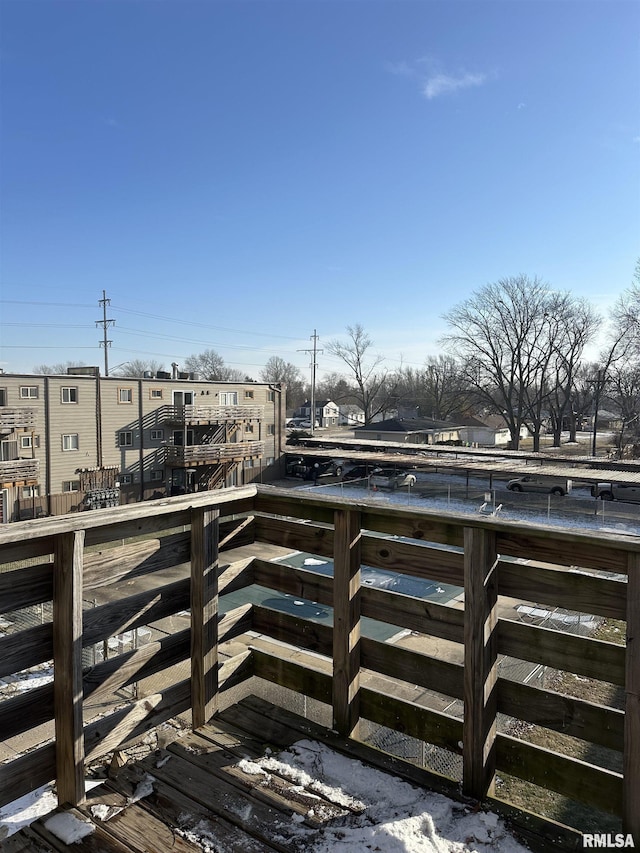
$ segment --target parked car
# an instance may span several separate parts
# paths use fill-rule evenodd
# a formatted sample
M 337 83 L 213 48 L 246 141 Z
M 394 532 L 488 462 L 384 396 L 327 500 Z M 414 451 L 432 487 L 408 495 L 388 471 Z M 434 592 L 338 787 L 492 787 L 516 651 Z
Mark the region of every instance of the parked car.
M 370 486 L 377 488 L 386 488 L 394 490 L 399 487 L 413 487 L 416 483 L 416 475 L 408 471 L 389 468 L 381 468 L 380 470 L 372 474 L 370 478 Z
M 600 499 L 609 501 L 613 500 L 629 502 L 640 503 L 640 484 L 623 484 L 603 482 L 591 487 L 591 495 Z
M 373 474 L 381 470 L 379 466 L 367 464 L 359 464 L 352 467 L 344 473 L 343 482 L 363 481 Z
M 288 456 L 286 461 L 285 470 L 287 476 L 292 476 L 307 480 L 312 480 L 324 475 L 332 475 L 338 477 L 342 476 L 343 468 L 343 462 L 342 460 L 295 456 Z
M 529 476 L 511 479 L 507 484 L 507 489 L 516 492 L 526 492 L 549 493 L 553 495 L 563 496 L 570 492 L 572 487 L 571 480 Z

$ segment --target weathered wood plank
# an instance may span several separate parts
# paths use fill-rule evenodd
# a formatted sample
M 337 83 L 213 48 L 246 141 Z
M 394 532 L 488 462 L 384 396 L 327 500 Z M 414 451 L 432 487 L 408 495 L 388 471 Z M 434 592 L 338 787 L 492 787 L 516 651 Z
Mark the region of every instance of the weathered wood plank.
M 188 790 L 190 798 L 215 814 L 220 816 L 264 844 L 284 853 L 294 853 L 297 849 L 294 839 L 299 833 L 288 829 L 291 823 L 283 813 L 253 798 L 246 792 L 239 789 L 221 774 L 217 775 L 213 785 L 211 773 L 195 760 L 196 756 L 176 743 L 170 745 L 167 753 L 163 752 L 159 754 L 160 761 L 151 756 L 140 763 L 141 768 L 151 773 L 166 785 L 181 791 Z M 171 755 L 171 760 L 162 764 L 162 759 L 166 754 Z
M 51 621 L 22 631 L 17 632 L 0 638 L 0 677 L 19 672 L 27 668 L 53 659 L 53 626 Z
M 253 630 L 274 639 L 294 645 L 323 655 L 331 660 L 333 645 L 333 633 L 331 625 L 324 625 L 259 605 L 253 605 Z
M 196 508 L 192 512 L 191 531 L 191 696 L 193 726 L 197 728 L 207 722 L 217 710 L 218 632 L 218 557 L 219 510 Z
M 527 529 L 528 526 L 513 524 L 512 529 L 502 529 L 497 534 L 497 549 L 500 554 L 529 559 L 535 554 L 536 561 L 566 566 L 578 566 L 584 568 L 597 569 L 625 573 L 627 564 L 627 550 L 637 550 L 638 546 L 614 536 L 586 534 L 544 530 Z
M 91 761 L 126 744 L 133 743 L 153 728 L 173 717 L 187 710 L 190 706 L 190 681 L 186 679 L 162 691 L 133 702 L 109 715 L 96 720 L 85 727 L 85 753 L 87 761 Z
M 156 820 L 176 829 L 192 830 L 197 826 L 199 832 L 212 848 L 228 851 L 232 853 L 265 853 L 264 845 L 189 797 L 183 792 L 154 776 L 153 792 L 143 799 L 145 812 Z M 115 808 L 124 806 L 139 784 L 146 777 L 146 771 L 136 766 L 130 766 L 123 769 L 116 780 L 110 780 L 105 787 L 89 793 L 85 811 L 95 804 L 104 803 Z M 156 761 L 173 760 L 173 756 L 167 753 Z M 172 842 L 165 846 L 160 853 L 175 849 Z M 140 842 L 144 844 L 145 832 L 139 834 Z M 112 792 L 112 799 L 105 794 L 105 790 Z M 180 838 L 174 832 L 174 840 Z M 155 768 L 151 765 L 152 775 Z
M 623 779 L 622 775 L 517 739 L 507 735 L 498 734 L 496 741 L 496 768 L 505 772 L 578 801 L 617 815 L 622 815 Z
M 254 671 L 253 658 L 250 651 L 238 654 L 219 665 L 218 673 L 219 695 L 222 703 L 226 691 L 230 691 L 254 676 Z
M 463 583 L 463 555 L 460 549 L 434 548 L 426 545 L 402 541 L 397 539 L 376 537 L 364 535 L 362 542 L 362 561 L 365 565 L 462 587 Z
M 410 597 L 389 591 L 368 587 L 362 589 L 362 615 L 421 633 L 460 643 L 463 643 L 463 632 L 464 614 L 462 609 Z
M 252 651 L 255 676 L 295 691 L 330 705 L 332 700 L 332 690 L 331 675 L 318 669 L 313 669 L 307 665 L 302 665 L 292 660 L 275 656 L 257 648 L 253 648 Z
M 462 739 L 463 727 L 462 721 L 449 715 L 388 694 L 366 688 L 361 688 L 361 717 L 377 724 L 401 732 L 406 735 L 447 749 L 458 754 L 460 753 L 459 743 Z
M 593 614 L 615 619 L 625 619 L 627 585 L 621 582 L 555 568 L 544 567 L 533 564 L 524 565 L 502 560 L 499 564 L 499 574 L 500 594 L 521 600 L 565 608 L 582 613 Z
M 623 824 L 626 832 L 633 834 L 637 844 L 640 840 L 640 554 L 630 554 L 628 565 L 628 588 L 626 620 L 627 624 L 625 665 L 625 719 L 623 772 L 624 776 L 623 799 Z
M 53 590 L 53 567 L 50 562 L 24 568 L 16 569 L 0 573 L 0 612 L 5 613 L 9 611 L 17 610 L 52 600 Z
M 463 792 L 480 800 L 495 791 L 495 739 L 497 728 L 497 633 L 497 555 L 495 534 L 489 530 L 464 528 L 464 590 L 465 594 L 464 627 L 464 722 L 463 745 Z
M 253 582 L 271 589 L 330 606 L 333 604 L 333 578 L 304 568 L 299 569 L 276 562 L 270 562 L 256 557 L 253 562 Z
M 333 557 L 334 547 L 334 532 L 332 528 L 277 518 L 256 515 L 255 522 L 255 531 L 256 541 L 278 545 L 294 550 L 298 550 L 329 557 Z
M 107 586 L 121 580 L 135 578 L 145 574 L 151 574 L 177 565 L 188 564 L 190 557 L 190 534 L 186 532 L 172 534 L 161 538 L 149 539 L 114 547 L 105 548 L 101 550 L 89 550 L 85 556 L 85 568 L 84 583 L 86 591 Z
M 0 765 L 0 806 L 3 806 L 22 796 L 31 792 L 55 779 L 56 773 L 56 751 L 54 743 L 50 743 Z
M 373 640 L 367 637 L 361 637 L 361 665 L 365 669 L 435 691 L 459 699 L 463 699 L 463 666 L 397 646 Z
M 53 610 L 54 710 L 56 741 L 56 774 L 58 803 L 76 805 L 83 801 L 85 793 L 84 778 L 83 707 L 82 674 L 82 593 L 84 530 L 61 534 L 56 537 L 54 555 Z
M 500 619 L 498 626 L 498 642 L 499 652 L 516 658 L 546 665 L 551 667 L 622 686 L 624 686 L 625 648 L 616 644 L 572 635 L 551 629 L 518 623 L 511 620 Z
M 83 644 L 90 645 L 124 632 L 145 625 L 187 609 L 190 603 L 190 584 L 189 577 L 176 582 L 144 591 L 85 611 L 84 616 L 84 631 Z
M 532 686 L 498 678 L 498 712 L 575 737 L 619 751 L 623 748 L 624 712 Z
M 335 514 L 334 563 L 333 646 L 333 723 L 337 731 L 347 736 L 357 737 L 359 720 L 361 614 L 360 602 L 361 598 L 361 520 L 358 512 L 337 510 Z

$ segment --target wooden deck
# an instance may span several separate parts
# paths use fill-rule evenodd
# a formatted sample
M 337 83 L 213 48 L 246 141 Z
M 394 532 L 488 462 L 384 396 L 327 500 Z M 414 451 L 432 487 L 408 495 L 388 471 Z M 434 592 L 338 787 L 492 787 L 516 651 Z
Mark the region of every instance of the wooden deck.
M 72 846 L 79 853 L 150 853 L 220 851 L 227 853 L 257 853 L 262 850 L 298 853 L 312 849 L 315 840 L 321 841 L 328 826 L 347 826 L 362 811 L 324 797 L 270 771 L 268 783 L 263 776 L 245 772 L 237 765 L 243 759 L 257 759 L 286 748 L 305 738 L 324 743 L 334 750 L 417 784 L 421 773 L 408 771 L 407 765 L 366 746 L 349 741 L 313 723 L 252 695 L 224 712 L 196 732 L 187 731 L 175 741 L 136 762 L 123 765 L 114 779 L 108 779 L 88 792 L 86 802 L 79 808 L 61 809 L 94 826 L 93 832 Z M 3 842 L 2 850 L 11 853 L 60 853 L 70 848 L 45 828 L 49 814 Z M 532 816 L 531 830 L 538 850 L 544 849 L 538 821 Z M 553 851 L 557 836 L 548 839 L 548 851 Z M 134 798 L 142 782 L 143 788 L 141 799 Z M 520 840 L 528 841 L 521 828 Z M 470 800 L 469 809 L 477 807 Z

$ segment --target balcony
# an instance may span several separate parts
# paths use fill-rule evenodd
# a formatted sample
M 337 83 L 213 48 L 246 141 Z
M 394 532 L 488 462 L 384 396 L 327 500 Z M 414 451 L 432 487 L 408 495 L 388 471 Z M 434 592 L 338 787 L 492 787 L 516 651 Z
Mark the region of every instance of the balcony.
M 18 408 L 0 407 L 0 432 L 11 432 L 17 429 L 34 429 L 36 426 L 36 410 L 32 408 Z
M 259 441 L 248 441 L 222 444 L 206 444 L 187 446 L 169 445 L 165 447 L 165 464 L 171 467 L 176 467 L 200 465 L 212 465 L 224 462 L 238 462 L 251 458 L 260 458 L 264 452 L 264 443 Z
M 16 459 L 0 462 L 0 485 L 4 486 L 13 485 L 34 485 L 38 483 L 39 471 L 39 461 L 34 459 L 24 459 L 16 458 Z
M 179 818 L 189 807 L 195 819 L 230 827 L 239 850 L 293 850 L 292 829 L 302 822 L 324 833 L 352 817 L 328 812 L 322 817 L 275 772 L 268 788 L 261 787 L 239 760 L 282 745 L 292 736 L 323 739 L 334 748 L 428 788 L 508 817 L 512 828 L 536 850 L 579 849 L 582 817 L 560 824 L 509 798 L 497 784 L 504 775 L 526 783 L 610 817 L 613 832 L 640 833 L 640 538 L 607 533 L 591 534 L 342 499 L 259 486 L 247 486 L 98 511 L 73 517 L 16 523 L 0 530 L 0 613 L 35 613 L 34 622 L 0 638 L 0 678 L 9 679 L 53 662 L 52 682 L 0 701 L 0 724 L 7 751 L 27 742 L 30 748 L 0 765 L 0 806 L 55 779 L 59 802 L 98 826 L 120 850 L 139 849 L 131 838 L 167 837 L 166 850 L 184 827 Z M 85 792 L 85 767 L 190 710 L 192 731 L 175 744 L 143 758 L 107 787 Z M 617 688 L 623 696 L 621 708 L 504 674 L 500 662 L 507 658 Z M 521 602 L 531 611 L 558 607 L 620 622 L 626 645 L 569 633 L 522 617 Z M 587 752 L 582 758 L 528 740 L 522 733 L 532 726 L 583 745 Z M 370 573 L 400 573 L 409 583 L 404 591 L 368 584 Z M 131 795 L 147 773 L 153 777 L 153 793 L 141 810 Z M 101 824 L 92 806 L 125 810 L 128 817 Z M 424 757 L 435 753 L 449 758 L 447 773 L 436 772 Z M 409 593 L 410 582 L 431 585 L 428 596 Z M 251 698 L 259 686 L 272 691 L 269 700 Z M 314 555 L 293 564 L 291 553 Z M 143 630 L 145 643 L 131 640 Z M 96 654 L 109 647 L 114 656 Z
M 264 406 L 244 406 L 236 405 L 230 406 L 208 405 L 184 405 L 182 406 L 165 406 L 162 410 L 163 421 L 168 424 L 176 424 L 194 426 L 230 422 L 242 422 L 252 420 L 261 420 L 264 416 Z

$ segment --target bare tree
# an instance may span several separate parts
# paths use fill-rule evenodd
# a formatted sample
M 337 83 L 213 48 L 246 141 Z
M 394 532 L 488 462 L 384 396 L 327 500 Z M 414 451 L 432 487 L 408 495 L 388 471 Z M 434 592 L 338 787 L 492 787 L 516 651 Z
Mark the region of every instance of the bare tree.
M 462 360 L 465 379 L 488 409 L 502 416 L 510 431 L 512 449 L 518 449 L 522 425 L 528 422 L 534 433 L 534 442 L 539 440 L 542 404 L 545 394 L 545 372 L 548 367 L 553 331 L 551 319 L 555 304 L 549 286 L 540 279 L 522 275 L 503 279 L 483 287 L 468 299 L 443 315 L 452 331 L 444 337 L 444 344 Z
M 144 376 L 145 372 L 150 372 L 154 375 L 158 372 L 164 370 L 164 365 L 154 360 L 147 360 L 136 359 L 122 364 L 110 371 L 110 375 L 126 377 L 140 377 Z
M 243 371 L 226 366 L 223 358 L 217 351 L 210 349 L 196 355 L 193 355 L 185 359 L 185 367 L 187 371 L 199 374 L 207 381 L 233 381 L 238 382 L 253 381 L 251 378 L 246 376 Z
M 387 377 L 389 372 L 382 367 L 383 357 L 379 355 L 369 356 L 373 341 L 360 324 L 346 327 L 349 340 L 345 343 L 335 340 L 330 342 L 327 347 L 328 352 L 342 360 L 349 370 L 355 384 L 354 397 L 365 413 L 365 424 L 369 424 L 375 416 L 388 408 L 389 401 Z
M 84 362 L 68 361 L 67 362 L 50 365 L 40 365 L 33 368 L 33 373 L 41 375 L 67 375 L 67 368 L 80 367 L 85 367 Z
M 278 356 L 271 356 L 260 373 L 260 381 L 275 384 L 281 384 L 286 386 L 287 409 L 297 409 L 305 400 L 305 391 L 303 375 L 298 367 Z

